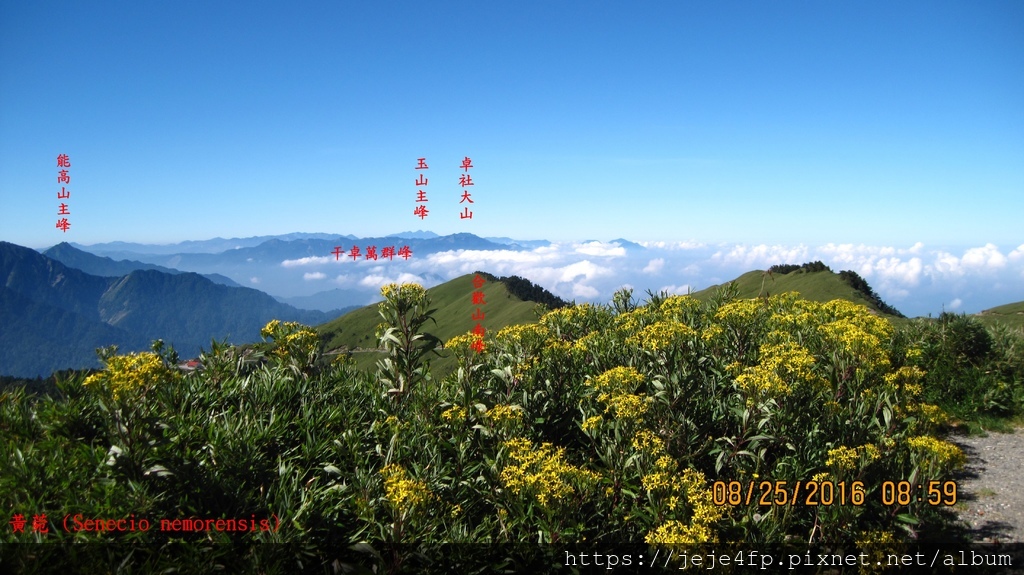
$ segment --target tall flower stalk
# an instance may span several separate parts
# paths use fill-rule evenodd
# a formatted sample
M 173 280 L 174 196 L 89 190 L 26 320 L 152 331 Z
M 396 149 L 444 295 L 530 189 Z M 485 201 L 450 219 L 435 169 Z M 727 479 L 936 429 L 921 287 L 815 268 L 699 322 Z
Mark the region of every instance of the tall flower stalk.
M 429 379 L 429 362 L 423 361 L 426 355 L 437 350 L 441 343 L 436 336 L 420 331 L 428 321 L 437 321 L 432 317 L 436 309 L 430 309 L 430 299 L 423 287 L 417 284 L 391 284 L 382 287 L 381 293 L 385 300 L 378 306 L 383 322 L 378 326 L 377 337 L 388 356 L 378 362 L 377 376 L 380 381 L 389 387 L 387 392 L 398 401 L 402 401 L 414 386 Z

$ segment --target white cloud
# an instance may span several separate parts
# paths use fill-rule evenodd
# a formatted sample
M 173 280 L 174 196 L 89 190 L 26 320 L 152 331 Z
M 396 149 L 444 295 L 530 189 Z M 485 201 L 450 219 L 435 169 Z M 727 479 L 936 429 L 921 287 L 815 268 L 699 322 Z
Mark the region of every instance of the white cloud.
M 982 247 L 968 249 L 961 260 L 964 267 L 979 268 L 1001 268 L 1005 266 L 1007 260 L 994 244 L 989 243 Z
M 649 274 L 653 274 L 661 271 L 664 266 L 665 262 L 664 258 L 656 258 L 649 261 L 646 267 L 644 267 L 642 271 Z
M 581 283 L 573 284 L 572 294 L 576 297 L 591 299 L 597 298 L 601 293 L 595 288 Z
M 963 303 L 961 299 L 957 298 L 956 298 L 951 301 L 949 305 L 949 309 L 954 310 L 959 309 Z
M 1024 258 L 1024 244 L 1022 244 L 1008 254 L 1008 259 L 1015 262 L 1016 261 Z
M 535 263 L 557 259 L 560 255 L 551 249 L 552 245 L 528 251 L 500 250 L 456 250 L 436 253 L 428 255 L 426 259 L 431 265 L 447 265 L 458 262 L 469 262 L 477 264 L 509 262 L 520 263 Z
M 808 259 L 808 248 L 803 245 L 792 247 L 775 245 L 771 246 L 763 244 L 749 247 L 742 244 L 733 246 L 727 253 L 719 251 L 712 255 L 711 259 L 723 265 L 740 265 L 750 268 L 765 268 L 775 264 L 792 263 L 805 263 Z
M 929 267 L 934 271 L 933 275 L 938 275 L 942 276 L 947 275 L 958 276 L 963 274 L 960 258 L 943 251 L 936 252 L 934 263 Z
M 934 271 L 932 275 L 940 277 L 960 277 L 970 273 L 976 273 L 989 274 L 1000 270 L 1006 267 L 1008 262 L 1017 260 L 1020 256 L 1013 256 L 1016 252 L 1011 252 L 1010 257 L 1004 256 L 994 244 L 986 244 L 986 246 L 967 249 L 961 258 L 947 252 L 941 251 L 936 252 L 935 261 L 931 267 Z
M 680 241 L 676 242 L 656 241 L 642 241 L 636 243 L 650 249 L 673 250 L 692 250 L 702 248 L 706 246 L 706 244 L 693 241 Z
M 371 274 L 364 277 L 357 284 L 364 288 L 369 288 L 378 289 L 384 285 L 391 283 L 416 283 L 424 286 L 424 280 L 420 277 L 414 274 L 403 272 L 392 278 L 382 274 Z
M 590 256 L 609 257 L 620 257 L 626 255 L 626 249 L 615 243 L 606 243 L 595 241 L 590 242 L 574 245 L 574 251 L 577 253 Z
M 255 277 L 251 277 L 249 281 L 254 284 L 258 284 L 260 283 L 260 279 L 259 278 L 254 276 Z
M 921 258 L 915 257 L 905 262 L 895 257 L 883 258 L 873 263 L 868 262 L 866 266 L 862 268 L 861 274 L 867 278 L 878 276 L 883 284 L 896 283 L 903 285 L 915 286 L 919 284 L 924 268 Z
M 593 279 L 599 277 L 612 275 L 612 269 L 594 264 L 588 260 L 585 260 L 568 265 L 563 268 L 562 267 L 560 281 L 566 282 L 573 281 L 582 276 L 587 280 Z
M 327 277 L 325 273 L 319 272 L 308 272 L 303 274 L 303 279 L 308 281 L 311 280 L 318 280 L 323 279 Z
M 694 291 L 691 285 L 685 284 L 683 285 L 673 285 L 663 286 L 659 288 L 658 293 L 663 292 L 667 292 L 671 294 L 681 295 L 685 295 L 691 291 Z
M 298 259 L 282 261 L 281 265 L 286 268 L 311 265 L 322 265 L 331 261 L 329 256 L 312 256 Z

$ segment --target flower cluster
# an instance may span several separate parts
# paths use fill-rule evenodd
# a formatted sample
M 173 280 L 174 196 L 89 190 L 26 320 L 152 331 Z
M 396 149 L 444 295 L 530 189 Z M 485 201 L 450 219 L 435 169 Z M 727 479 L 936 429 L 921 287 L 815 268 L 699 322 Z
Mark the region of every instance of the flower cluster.
M 638 451 L 649 452 L 653 454 L 659 454 L 664 452 L 665 446 L 664 441 L 652 431 L 647 429 L 642 429 L 635 434 L 632 440 L 632 447 Z
M 111 392 L 114 398 L 119 398 L 128 393 L 135 391 L 162 380 L 175 377 L 176 373 L 166 366 L 160 356 L 151 352 L 142 352 L 110 357 L 105 360 L 105 369 L 101 372 L 91 375 L 82 384 L 86 386 L 94 386 L 105 385 Z
M 688 321 L 700 311 L 702 303 L 694 297 L 687 295 L 677 295 L 666 298 L 659 307 L 659 311 L 664 318 L 680 322 L 684 322 Z
M 951 443 L 927 435 L 908 438 L 907 442 L 912 451 L 930 463 L 934 468 L 943 469 L 954 469 L 962 467 L 966 461 L 966 457 L 960 448 Z
M 586 334 L 603 327 L 608 312 L 592 304 L 586 303 L 563 307 L 549 312 L 540 318 L 539 324 L 552 336 L 560 339 L 575 340 Z
M 493 425 L 498 426 L 521 422 L 522 418 L 522 407 L 515 405 L 505 405 L 499 404 L 486 411 L 484 415 Z
M 413 283 L 405 283 L 401 284 L 391 283 L 381 287 L 381 295 L 387 300 L 398 299 L 416 302 L 421 301 L 426 295 L 426 291 L 421 285 Z
M 707 487 L 704 475 L 691 468 L 683 469 L 681 474 L 673 473 L 677 464 L 668 456 L 659 458 L 655 471 L 642 477 L 642 484 L 652 497 L 656 497 L 664 501 L 672 519 L 668 520 L 647 534 L 645 541 L 652 545 L 699 545 L 716 541 L 717 537 L 713 525 L 725 515 L 726 508 L 714 504 L 712 493 Z
M 642 417 L 648 410 L 651 404 L 651 398 L 632 392 L 643 383 L 644 378 L 635 368 L 619 366 L 606 371 L 590 380 L 590 384 L 598 393 L 597 400 L 606 405 L 605 413 L 614 413 L 617 419 L 635 420 Z
M 517 324 L 504 327 L 497 332 L 495 336 L 495 342 L 511 350 L 521 350 L 530 353 L 534 353 L 541 347 L 548 336 L 548 331 L 543 325 L 537 324 Z
M 627 338 L 627 343 L 633 344 L 645 349 L 657 351 L 663 351 L 697 334 L 692 328 L 676 321 L 658 321 L 643 328 L 636 334 Z
M 790 342 L 765 344 L 760 347 L 760 361 L 758 365 L 744 369 L 743 373 L 736 377 L 737 384 L 749 395 L 754 397 L 783 395 L 791 391 L 791 383 L 810 382 L 821 382 L 811 371 L 816 362 L 810 352 L 798 344 Z
M 880 453 L 877 447 L 873 444 L 865 444 L 855 448 L 841 446 L 828 451 L 826 464 L 847 471 L 857 468 L 858 464 L 864 466 L 880 458 Z
M 456 405 L 451 407 L 443 412 L 441 415 L 441 419 L 448 422 L 461 422 L 466 418 L 467 412 L 465 408 Z
M 315 356 L 319 349 L 319 336 L 314 330 L 296 322 L 284 322 L 274 319 L 267 323 L 261 330 L 261 335 L 264 340 L 272 341 L 276 344 L 271 353 L 276 356 L 282 358 L 293 357 L 308 362 Z
M 533 495 L 543 507 L 548 507 L 553 503 L 560 502 L 575 493 L 579 494 L 595 485 L 600 476 L 593 472 L 576 467 L 566 462 L 564 448 L 555 449 L 550 443 L 545 443 L 538 447 L 525 438 L 515 438 L 503 443 L 511 463 L 505 466 L 500 475 L 501 482 L 512 492 L 518 495 L 525 494 Z
M 920 397 L 923 392 L 922 382 L 925 376 L 925 372 L 916 366 L 904 366 L 896 370 L 885 375 L 884 379 L 887 384 L 903 391 L 907 399 L 915 399 Z
M 379 471 L 384 481 L 385 497 L 392 507 L 398 514 L 402 515 L 416 507 L 428 502 L 433 498 L 433 494 L 424 482 L 410 478 L 406 470 L 398 464 L 390 464 Z

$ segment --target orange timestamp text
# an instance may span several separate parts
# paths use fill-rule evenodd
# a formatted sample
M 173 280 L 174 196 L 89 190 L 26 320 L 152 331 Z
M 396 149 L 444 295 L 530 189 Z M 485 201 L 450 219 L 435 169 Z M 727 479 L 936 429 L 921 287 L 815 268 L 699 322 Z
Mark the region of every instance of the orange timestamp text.
M 712 486 L 713 504 L 720 505 L 798 506 L 864 505 L 867 501 L 869 493 L 863 481 L 760 481 L 719 481 L 714 482 Z M 898 481 L 883 481 L 878 491 L 882 505 L 906 506 L 916 502 L 936 506 L 940 505 L 951 506 L 957 504 L 957 483 L 951 480 L 943 481 L 936 480 L 918 483 L 902 480 Z

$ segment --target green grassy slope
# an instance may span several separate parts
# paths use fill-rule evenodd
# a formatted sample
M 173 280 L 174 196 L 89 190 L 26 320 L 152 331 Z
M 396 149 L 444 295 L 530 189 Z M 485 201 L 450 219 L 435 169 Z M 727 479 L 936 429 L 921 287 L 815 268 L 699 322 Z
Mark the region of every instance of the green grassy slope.
M 848 284 L 840 279 L 839 275 L 830 271 L 806 272 L 798 271 L 787 274 L 773 274 L 769 276 L 762 271 L 756 270 L 740 275 L 735 281 L 739 290 L 738 298 L 751 298 L 788 292 L 797 292 L 805 299 L 821 302 L 826 302 L 836 299 L 843 299 L 857 303 L 888 317 L 864 294 L 854 289 Z M 716 285 L 693 293 L 694 297 L 704 301 L 709 300 L 722 285 Z
M 987 326 L 1001 323 L 1015 329 L 1024 329 L 1024 301 L 1008 304 L 985 310 L 974 316 L 980 321 Z
M 503 284 L 489 280 L 482 288 L 486 305 L 472 305 L 473 280 L 474 274 L 467 274 L 427 290 L 435 312 L 436 323 L 428 322 L 424 329 L 444 341 L 472 330 L 476 323 L 471 317 L 478 307 L 486 317 L 480 322 L 489 334 L 509 325 L 535 322 L 538 318 L 534 312 L 536 303 L 522 300 L 510 294 Z M 376 303 L 351 312 L 316 328 L 318 332 L 327 335 L 327 350 L 352 350 L 357 366 L 372 367 L 382 354 L 373 352 L 378 346 L 374 331 L 381 320 Z M 447 373 L 454 364 L 441 358 L 432 357 L 431 361 L 437 375 Z

